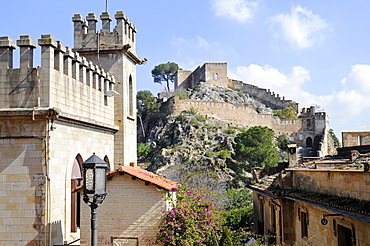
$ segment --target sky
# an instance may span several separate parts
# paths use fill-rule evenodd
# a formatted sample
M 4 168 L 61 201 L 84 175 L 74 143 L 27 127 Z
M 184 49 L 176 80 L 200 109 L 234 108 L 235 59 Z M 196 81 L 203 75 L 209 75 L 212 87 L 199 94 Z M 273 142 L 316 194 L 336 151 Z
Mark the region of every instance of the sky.
M 16 0 L 10 1 L 0 0 L 0 36 L 9 36 L 15 40 L 21 35 L 31 35 L 36 41 L 43 34 L 50 34 L 69 47 L 73 47 L 73 27 L 72 16 L 78 12 L 85 18 L 88 13 L 94 13 L 98 16 L 107 9 L 113 18 L 116 11 L 124 11 L 138 31 L 136 38 L 136 52 L 139 57 L 148 59 L 147 64 L 137 66 L 137 90 L 150 90 L 154 95 L 165 90 L 165 85 L 155 84 L 150 71 L 158 64 L 175 61 L 183 70 L 193 70 L 207 62 L 228 62 L 228 77 L 271 90 L 280 95 L 299 103 L 301 107 L 317 106 L 318 110 L 328 112 L 331 127 L 340 139 L 342 131 L 370 131 L 370 39 L 369 16 L 370 1 L 364 0 L 351 1 L 347 0 L 285 0 L 281 1 L 271 0 L 139 0 L 132 1 L 122 0 L 109 0 L 106 7 L 106 0 L 65 0 L 61 1 L 33 0 Z M 34 65 L 39 65 L 39 56 Z M 111 26 L 115 26 L 114 17 Z M 17 50 L 14 56 L 19 57 Z M 36 54 L 40 52 L 38 47 Z

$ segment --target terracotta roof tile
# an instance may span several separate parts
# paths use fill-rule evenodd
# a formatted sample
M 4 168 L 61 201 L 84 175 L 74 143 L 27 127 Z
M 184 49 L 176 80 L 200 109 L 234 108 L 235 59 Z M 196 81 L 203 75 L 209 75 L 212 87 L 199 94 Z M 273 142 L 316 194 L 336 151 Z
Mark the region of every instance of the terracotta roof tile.
M 166 190 L 171 191 L 176 191 L 181 185 L 178 183 L 170 180 L 158 175 L 143 169 L 137 166 L 136 167 L 126 166 L 120 166 L 119 168 L 114 170 L 107 173 L 107 177 L 111 177 L 117 174 L 122 174 L 126 173 L 134 177 L 143 181 L 148 182 Z M 72 192 L 77 192 L 82 190 L 83 186 L 82 185 L 72 189 Z
M 136 167 L 126 166 L 122 166 L 118 168 L 118 172 L 123 172 L 128 174 L 141 180 L 146 181 L 165 189 L 170 191 L 174 191 L 178 189 L 181 185 L 178 183 L 170 180 L 158 175 L 143 169 L 137 166 Z

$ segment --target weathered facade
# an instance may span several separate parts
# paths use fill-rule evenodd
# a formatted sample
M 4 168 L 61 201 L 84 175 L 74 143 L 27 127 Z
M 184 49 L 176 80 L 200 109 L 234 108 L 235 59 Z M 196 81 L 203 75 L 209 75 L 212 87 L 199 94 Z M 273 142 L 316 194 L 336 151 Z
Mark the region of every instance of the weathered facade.
M 321 157 L 329 154 L 333 154 L 335 150 L 332 141 L 329 136 L 329 120 L 326 112 L 316 112 L 314 107 L 304 108 L 298 113 L 298 119 L 281 119 L 271 114 L 266 114 L 258 113 L 253 107 L 247 106 L 237 106 L 227 102 L 220 102 L 193 100 L 181 100 L 176 96 L 169 99 L 162 104 L 162 110 L 177 115 L 186 110 L 194 109 L 201 114 L 209 117 L 228 122 L 232 124 L 247 127 L 262 125 L 273 129 L 277 136 L 284 134 L 297 144 L 303 148 L 300 150 L 301 156 L 316 156 Z M 179 91 L 184 90 L 193 90 L 202 83 L 228 88 L 236 89 L 249 95 L 273 109 L 282 109 L 293 105 L 298 111 L 298 105 L 290 100 L 286 100 L 278 95 L 268 90 L 249 85 L 239 81 L 232 80 L 227 77 L 227 63 L 206 63 L 192 72 L 191 71 L 179 70 L 175 77 L 175 90 Z
M 370 132 L 368 131 L 364 132 L 342 132 L 342 146 L 344 147 L 359 146 L 366 145 L 370 145 Z
M 269 173 L 266 169 L 256 169 L 255 178 L 255 184 L 249 186 L 254 195 L 254 211 L 255 231 L 260 234 L 270 236 L 269 240 L 274 243 L 291 245 L 295 244 L 302 245 L 327 245 L 331 246 L 342 245 L 348 246 L 353 245 L 361 246 L 370 245 L 370 238 L 369 234 L 370 226 L 370 194 L 367 185 L 370 181 L 370 175 L 368 167 L 368 154 L 360 154 L 357 150 L 339 149 L 339 155 L 335 157 L 324 159 L 306 164 L 306 167 L 283 169 L 278 172 Z
M 80 199 L 71 193 L 71 189 L 78 185 L 81 179 L 80 164 L 94 152 L 108 162 L 111 170 L 123 166 L 136 165 L 136 65 L 146 62 L 135 55 L 135 28 L 122 11 L 115 14 L 117 25 L 112 31 L 110 27 L 111 18 L 108 13 L 101 14 L 102 28 L 99 32 L 96 28 L 97 19 L 94 14 L 89 14 L 86 21 L 79 14 L 73 17 L 75 37 L 75 49 L 66 47 L 50 35 L 43 35 L 38 41 L 41 51 L 41 67 L 33 66 L 33 51 L 37 45 L 31 36 L 22 36 L 17 41 L 20 51 L 20 68 L 13 68 L 13 52 L 16 46 L 11 37 L 0 37 L 0 196 L 2 201 L 0 209 L 0 245 L 67 245 L 79 239 L 80 215 Z

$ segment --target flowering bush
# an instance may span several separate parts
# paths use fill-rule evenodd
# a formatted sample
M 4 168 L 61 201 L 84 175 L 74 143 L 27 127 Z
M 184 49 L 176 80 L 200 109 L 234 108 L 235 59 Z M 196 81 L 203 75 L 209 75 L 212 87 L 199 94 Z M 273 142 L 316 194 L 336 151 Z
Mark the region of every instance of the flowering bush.
M 221 220 L 218 219 L 219 213 L 218 209 L 215 205 L 210 193 L 204 189 L 193 189 L 183 188 L 177 192 L 177 202 L 171 211 L 167 211 L 160 227 L 160 230 L 157 236 L 157 242 L 167 246 L 190 246 L 213 245 L 218 245 L 221 229 L 220 224 Z

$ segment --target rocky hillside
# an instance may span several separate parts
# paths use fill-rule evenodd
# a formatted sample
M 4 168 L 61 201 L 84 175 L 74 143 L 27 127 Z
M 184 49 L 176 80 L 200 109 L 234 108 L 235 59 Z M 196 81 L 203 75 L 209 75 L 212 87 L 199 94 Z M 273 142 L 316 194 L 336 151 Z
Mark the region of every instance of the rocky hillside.
M 142 126 L 138 127 L 139 139 L 147 145 L 151 147 L 151 152 L 147 156 L 139 158 L 139 165 L 153 172 L 180 183 L 185 183 L 189 186 L 204 187 L 210 190 L 220 190 L 232 187 L 244 187 L 252 176 L 250 169 L 246 163 L 241 163 L 233 159 L 234 149 L 234 136 L 244 128 L 229 125 L 224 122 L 206 118 L 194 110 L 184 111 L 180 116 L 174 116 L 162 114 L 153 114 L 146 118 L 143 123 L 143 127 L 145 130 L 145 138 L 142 132 Z M 253 107 L 260 112 L 267 113 L 272 113 L 272 110 L 261 103 L 235 90 L 208 85 L 203 85 L 194 90 L 186 92 L 189 99 L 207 101 L 215 101 L 228 102 L 238 105 L 248 105 Z
M 241 92 L 241 91 L 237 90 L 205 84 L 204 84 L 194 89 L 195 90 L 184 92 L 188 94 L 189 99 L 195 100 L 206 101 L 229 102 L 235 105 L 240 106 L 250 106 L 256 109 L 258 112 L 266 114 L 273 114 L 273 110 L 262 103 L 254 99 L 247 94 Z
M 231 157 L 234 152 L 233 146 L 235 134 L 241 130 L 235 127 L 231 127 L 222 122 L 208 119 L 194 112 L 184 112 L 179 116 L 175 117 L 173 116 L 157 115 L 150 119 L 150 129 L 146 143 L 151 146 L 152 152 L 144 158 L 138 160 L 145 163 L 138 164 L 147 166 L 147 169 L 177 182 L 184 183 L 191 173 L 193 175 L 188 181 L 190 186 L 205 187 L 210 190 L 238 186 L 243 186 L 247 179 L 251 177 L 249 173 L 240 168 L 241 164 L 233 160 Z

